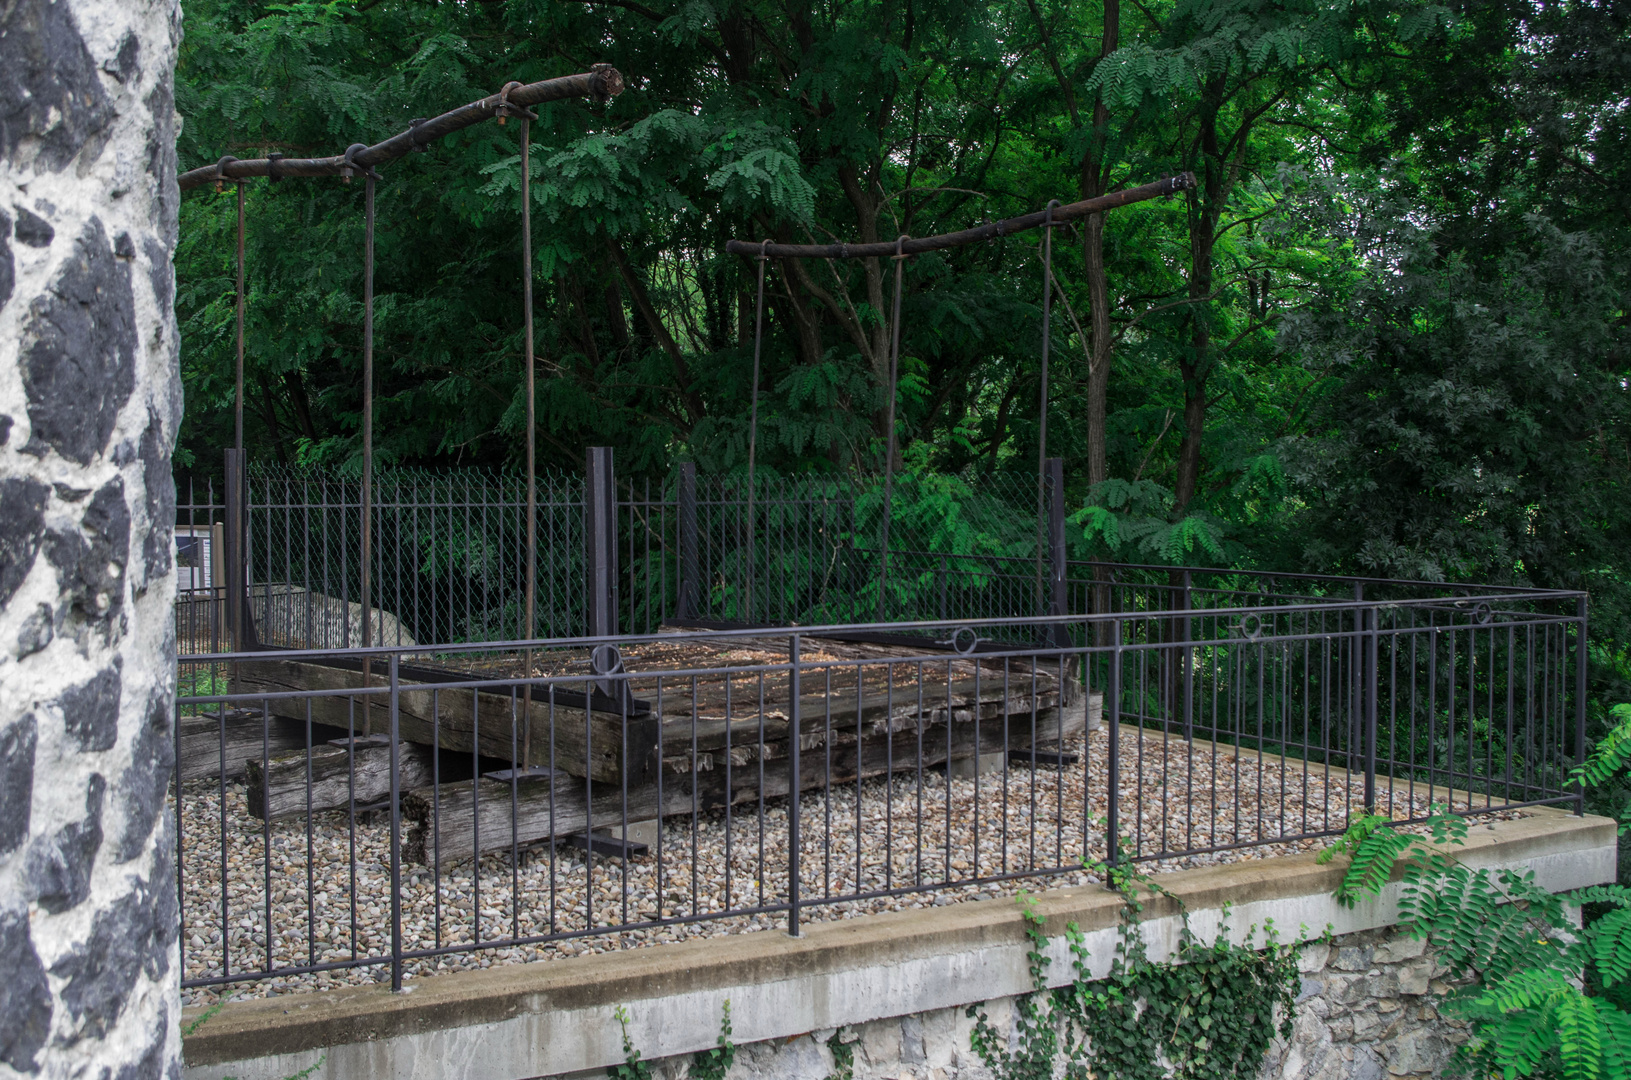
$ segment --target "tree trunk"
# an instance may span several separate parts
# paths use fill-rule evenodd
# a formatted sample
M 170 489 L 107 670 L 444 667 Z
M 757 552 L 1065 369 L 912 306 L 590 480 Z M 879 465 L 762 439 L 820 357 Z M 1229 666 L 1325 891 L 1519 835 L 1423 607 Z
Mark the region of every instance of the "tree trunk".
M 1183 517 L 1197 489 L 1202 465 L 1202 447 L 1207 407 L 1207 383 L 1212 369 L 1209 298 L 1214 288 L 1214 250 L 1217 228 L 1229 184 L 1218 140 L 1218 117 L 1227 78 L 1221 75 L 1209 81 L 1203 91 L 1199 136 L 1202 168 L 1199 189 L 1189 193 L 1191 265 L 1187 290 L 1191 333 L 1188 354 L 1179 361 L 1184 393 L 1184 425 L 1174 488 L 1174 519 Z
M 1095 487 L 1108 479 L 1106 439 L 1107 397 L 1112 348 L 1107 275 L 1103 246 L 1105 218 L 1101 212 L 1087 217 L 1084 230 L 1084 256 L 1090 297 L 1091 343 L 1087 406 L 1089 483 Z M 1084 165 L 1083 198 L 1089 198 L 1104 194 L 1108 186 L 1110 168 L 1105 144 L 1108 137 L 1109 113 L 1102 94 L 1096 96 L 1093 121 L 1093 135 Z M 1119 0 L 1104 0 L 1103 25 L 1099 59 L 1101 63 L 1119 47 Z

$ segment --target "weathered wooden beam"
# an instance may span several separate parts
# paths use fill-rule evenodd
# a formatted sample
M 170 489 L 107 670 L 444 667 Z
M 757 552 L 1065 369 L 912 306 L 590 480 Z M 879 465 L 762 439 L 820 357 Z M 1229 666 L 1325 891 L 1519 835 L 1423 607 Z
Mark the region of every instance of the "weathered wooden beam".
M 516 83 L 502 91 L 454 109 L 439 116 L 413 124 L 409 129 L 372 146 L 363 146 L 348 158 L 346 153 L 324 158 L 230 159 L 184 172 L 177 180 L 181 192 L 216 181 L 261 177 L 282 178 L 286 177 L 345 176 L 395 160 L 442 137 L 484 121 L 508 115 L 510 109 L 581 96 L 604 101 L 624 90 L 623 76 L 608 64 L 595 64 L 589 72 L 526 84 Z
M 956 232 L 903 240 L 898 246 L 896 242 L 880 242 L 820 244 L 788 244 L 733 240 L 727 242 L 725 251 L 735 254 L 776 258 L 851 258 L 908 255 L 970 245 L 1042 226 L 1048 222 L 1048 211 L 1035 212 Z M 1096 213 L 1194 188 L 1196 183 L 1193 173 L 1185 172 L 1175 176 L 1085 200 L 1055 207 L 1052 212 L 1052 223 L 1060 224 Z
M 584 829 L 623 825 L 626 797 L 619 787 L 546 777 L 511 784 L 484 780 L 409 791 L 404 795 L 405 856 L 409 861 L 446 864 L 471 858 L 475 854 L 564 838 Z M 1030 714 L 1011 716 L 1009 725 L 971 717 L 938 723 L 856 735 L 855 728 L 806 731 L 801 744 L 800 786 L 804 791 L 894 772 L 911 772 L 975 753 L 1030 747 L 1033 729 L 1038 742 L 1052 742 L 1081 733 L 1087 721 L 1087 707 L 1039 710 L 1033 727 Z M 661 801 L 656 783 L 631 786 L 627 793 L 627 821 L 638 821 L 786 795 L 790 790 L 788 743 L 756 741 L 691 757 L 689 739 L 677 746 L 666 746 Z
M 520 763 L 527 706 L 519 686 L 505 692 L 441 688 L 437 683 L 399 682 L 397 731 L 403 740 L 530 765 L 546 766 L 608 782 L 644 783 L 656 775 L 657 718 L 649 712 L 624 716 L 614 701 L 596 696 L 586 711 L 583 694 L 549 693 L 547 688 L 534 687 L 530 711 L 533 734 L 530 759 Z M 360 672 L 300 661 L 270 660 L 241 663 L 233 694 L 358 690 L 363 685 Z M 362 731 L 363 705 L 359 696 L 331 695 L 296 698 L 265 698 L 269 710 L 276 714 L 303 717 L 309 705 L 314 717 L 345 728 L 349 722 Z M 387 696 L 371 693 L 375 731 L 388 730 Z M 389 682 L 377 664 L 368 684 L 379 689 Z
M 181 716 L 178 722 L 178 769 L 180 780 L 188 781 L 221 775 L 223 760 L 228 780 L 243 776 L 247 758 L 261 758 L 263 753 L 276 755 L 306 746 L 306 729 L 303 710 L 298 716 L 273 713 L 264 719 L 259 711 L 238 709 L 216 714 Z M 314 725 L 313 741 L 324 741 L 335 736 L 335 732 L 326 726 Z
M 389 799 L 391 752 L 389 744 L 358 743 L 354 749 L 326 744 L 313 747 L 309 755 L 303 750 L 270 758 L 263 773 L 263 763 L 257 756 L 246 761 L 246 796 L 250 815 L 265 819 L 268 804 L 271 819 L 344 807 L 353 802 L 361 806 Z M 399 792 L 435 782 L 433 749 L 413 743 L 398 743 L 398 788 Z

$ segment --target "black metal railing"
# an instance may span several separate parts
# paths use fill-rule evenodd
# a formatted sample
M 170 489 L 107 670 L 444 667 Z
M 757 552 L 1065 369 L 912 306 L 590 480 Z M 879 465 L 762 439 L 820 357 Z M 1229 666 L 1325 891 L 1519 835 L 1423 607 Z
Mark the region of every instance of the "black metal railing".
M 257 982 L 273 988 L 373 971 L 393 982 L 479 957 L 541 955 L 599 935 L 674 935 L 698 924 L 800 925 L 858 905 L 1059 877 L 1119 859 L 1161 863 L 1247 849 L 1292 850 L 1342 831 L 1360 809 L 1419 823 L 1436 803 L 1467 813 L 1580 802 L 1567 777 L 1583 746 L 1584 596 L 1566 592 L 1401 588 L 1418 596 L 1353 599 L 1353 581 L 1300 578 L 1264 603 L 1265 579 L 1230 593 L 1228 572 L 1161 569 L 1125 587 L 1127 610 L 1075 616 L 798 626 L 352 650 L 282 650 L 184 656 L 177 714 L 177 814 L 184 982 L 189 991 Z M 1158 605 L 1188 582 L 1190 606 Z

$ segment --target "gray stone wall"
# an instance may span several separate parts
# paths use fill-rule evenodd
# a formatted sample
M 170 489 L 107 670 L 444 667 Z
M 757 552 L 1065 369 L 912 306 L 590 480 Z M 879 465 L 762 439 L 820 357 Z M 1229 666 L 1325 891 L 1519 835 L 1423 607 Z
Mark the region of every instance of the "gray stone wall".
M 1439 1014 L 1438 1003 L 1450 988 L 1441 978 L 1443 971 L 1422 943 L 1391 929 L 1353 934 L 1307 946 L 1301 956 L 1302 979 L 1292 1038 L 1271 1047 L 1260 1076 L 1265 1080 L 1376 1080 L 1436 1076 L 1466 1034 L 1464 1026 Z M 991 1080 L 991 1075 L 969 1045 L 973 1022 L 960 1007 L 870 1022 L 833 1031 L 815 1032 L 790 1040 L 740 1046 L 728 1080 L 826 1080 L 844 1075 L 844 1056 L 855 1080 Z M 1012 999 L 1001 999 L 984 1006 L 993 1025 L 1013 1031 Z M 689 1055 L 656 1063 L 660 1080 L 685 1080 L 689 1072 Z
M 176 1075 L 179 1050 L 173 824 L 163 809 L 172 758 L 173 664 L 170 452 L 180 415 L 171 259 L 177 224 L 173 72 L 181 28 L 176 0 L 0 0 L 0 1075 L 132 1080 Z

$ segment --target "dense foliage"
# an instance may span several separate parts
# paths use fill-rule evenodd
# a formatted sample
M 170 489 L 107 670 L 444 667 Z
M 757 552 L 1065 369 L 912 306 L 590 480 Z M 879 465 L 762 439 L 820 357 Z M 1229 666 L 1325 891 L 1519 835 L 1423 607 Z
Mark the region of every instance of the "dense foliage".
M 1631 1075 L 1631 890 L 1622 885 L 1595 886 L 1557 897 L 1538 884 L 1532 869 L 1471 869 L 1454 856 L 1468 829 L 1464 818 L 1445 814 L 1431 819 L 1435 844 L 1388 827 L 1382 818 L 1364 815 L 1320 860 L 1344 853 L 1350 858 L 1337 898 L 1351 905 L 1359 896 L 1379 894 L 1404 859 L 1400 929 L 1430 942 L 1456 988 L 1446 1001 L 1445 1010 L 1470 1022 L 1473 1037 L 1458 1051 L 1450 1072 L 1478 1077 L 1556 1077 L 1565 1080 L 1605 1080 Z M 1631 770 L 1631 705 L 1613 709 L 1617 723 L 1574 776 L 1593 788 Z M 1577 929 L 1565 910 L 1565 903 L 1586 907 L 1592 915 Z M 1631 805 L 1621 810 L 1621 832 L 1631 831 Z
M 541 462 L 577 470 L 586 444 L 614 445 L 622 475 L 660 476 L 678 459 L 721 473 L 745 468 L 756 266 L 722 251 L 727 238 L 868 239 L 935 233 L 1192 169 L 1198 190 L 1063 227 L 1056 237 L 1048 450 L 1063 457 L 1080 542 L 1113 557 L 1583 587 L 1591 590 L 1598 689 L 1624 676 L 1631 629 L 1631 313 L 1631 111 L 1631 2 L 1619 0 L 1008 0 L 467 0 L 197 0 L 188 4 L 178 90 L 184 167 L 232 155 L 333 153 L 504 85 L 615 64 L 631 86 L 610 104 L 555 103 L 533 128 L 535 283 L 539 306 Z M 387 167 L 378 195 L 377 430 L 381 463 L 515 465 L 523 423 L 517 125 L 483 124 Z M 248 196 L 248 441 L 256 458 L 354 465 L 359 449 L 362 191 L 335 180 L 251 183 Z M 898 431 L 901 459 L 924 473 L 1035 475 L 1042 278 L 1037 233 L 910 260 L 906 267 Z M 878 260 L 769 266 L 759 467 L 774 473 L 873 471 L 882 460 L 891 265 Z M 187 409 L 179 460 L 212 472 L 230 436 L 234 198 L 204 190 L 185 199 L 177 267 Z

